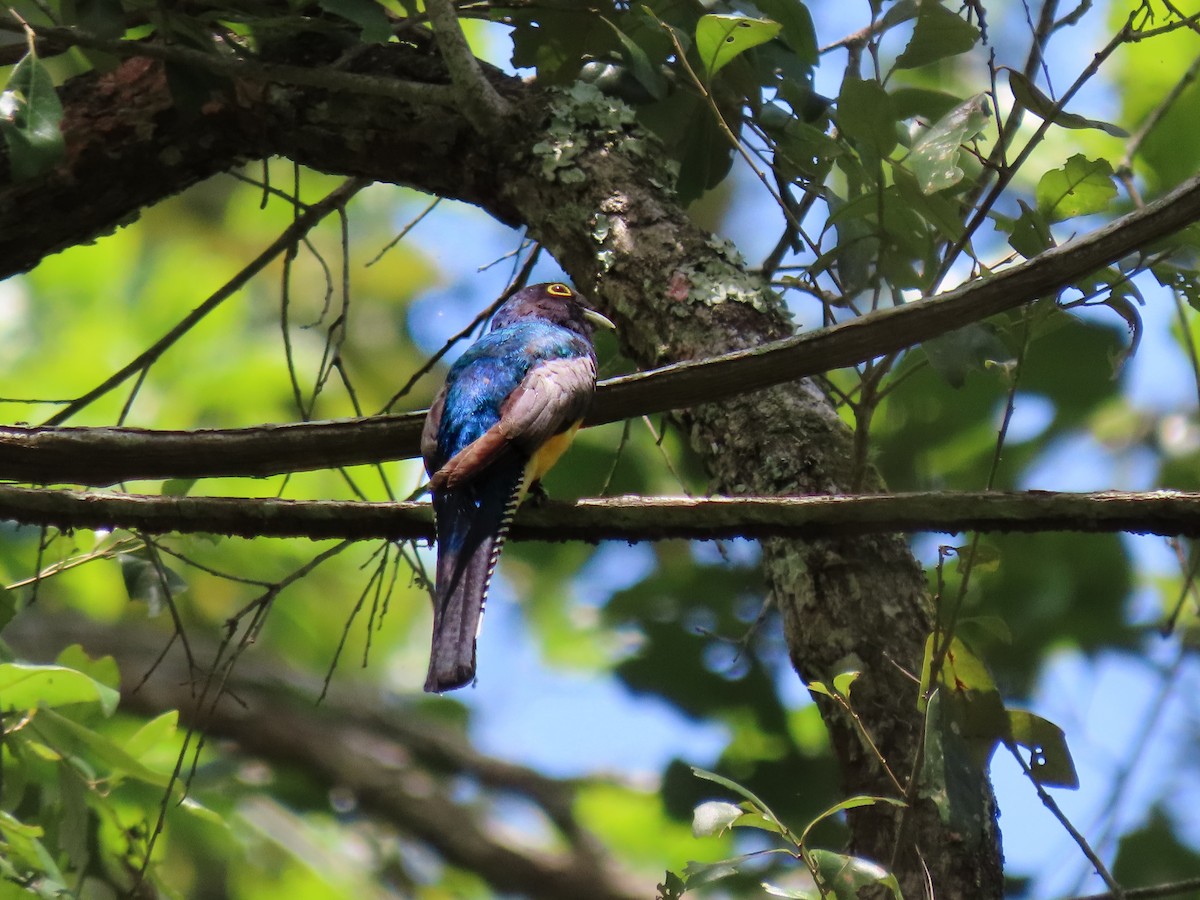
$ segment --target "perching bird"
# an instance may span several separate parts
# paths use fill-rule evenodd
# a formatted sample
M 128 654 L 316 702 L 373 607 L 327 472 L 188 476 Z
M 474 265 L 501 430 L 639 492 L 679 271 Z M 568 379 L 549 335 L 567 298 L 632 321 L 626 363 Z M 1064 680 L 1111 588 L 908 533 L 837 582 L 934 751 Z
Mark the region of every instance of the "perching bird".
M 437 532 L 437 566 L 431 655 L 425 691 L 442 692 L 470 684 L 475 677 L 477 637 L 489 584 L 513 514 L 533 483 L 538 482 L 567 448 L 590 404 L 595 389 L 596 360 L 591 338 L 594 326 L 614 327 L 604 316 L 584 306 L 584 297 L 562 283 L 527 286 L 502 305 L 493 317 L 490 332 L 471 345 L 453 365 L 428 414 L 422 434 L 422 453 L 429 475 Z

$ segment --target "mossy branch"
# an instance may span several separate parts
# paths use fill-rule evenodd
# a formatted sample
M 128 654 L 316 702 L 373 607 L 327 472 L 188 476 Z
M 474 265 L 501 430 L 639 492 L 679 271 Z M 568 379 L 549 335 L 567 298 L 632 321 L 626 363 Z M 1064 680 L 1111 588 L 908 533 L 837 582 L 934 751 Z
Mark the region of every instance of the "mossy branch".
M 617 497 L 528 506 L 519 511 L 510 536 L 517 540 L 568 541 L 694 539 L 750 537 L 832 538 L 895 532 L 1040 532 L 1044 531 L 1113 532 L 1200 537 L 1200 494 L 1168 491 L 1075 493 L 1041 492 L 1003 493 L 946 491 L 896 494 L 793 497 Z M 432 514 L 428 503 L 369 503 L 353 501 L 296 501 L 259 498 L 173 497 L 23 488 L 0 485 L 0 518 L 34 526 L 102 529 L 121 528 L 151 533 L 213 533 L 244 537 L 304 537 L 314 539 L 433 539 Z

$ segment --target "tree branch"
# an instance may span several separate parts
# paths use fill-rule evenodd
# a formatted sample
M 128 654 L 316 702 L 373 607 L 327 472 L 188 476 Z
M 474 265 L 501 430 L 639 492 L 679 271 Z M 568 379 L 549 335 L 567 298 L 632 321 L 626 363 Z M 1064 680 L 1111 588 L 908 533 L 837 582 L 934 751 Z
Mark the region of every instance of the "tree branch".
M 550 900 L 633 900 L 649 896 L 650 883 L 639 883 L 618 868 L 593 836 L 583 831 L 571 812 L 573 785 L 471 750 L 466 738 L 407 703 L 380 703 L 378 689 L 359 689 L 345 677 L 336 681 L 326 704 L 315 704 L 322 682 L 258 651 L 241 662 L 226 683 L 226 697 L 211 708 L 198 709 L 194 674 L 178 643 L 161 655 L 171 636 L 146 626 L 111 625 L 27 609 L 5 628 L 5 638 L 24 658 L 52 661 L 65 645 L 81 643 L 92 656 L 113 655 L 122 674 L 122 709 L 150 717 L 177 708 L 183 724 L 235 741 L 242 752 L 276 765 L 297 767 L 320 785 L 349 791 L 362 809 L 394 826 L 401 833 L 429 844 L 446 861 L 477 873 L 499 891 Z M 533 801 L 562 832 L 566 845 L 553 851 L 515 846 L 511 840 L 498 839 L 488 824 L 488 804 L 475 799 L 463 804 L 453 799 L 456 779 L 466 777 L 481 783 L 485 798 L 514 793 Z M 202 635 L 191 635 L 192 647 L 203 658 L 216 659 L 216 644 Z
M 1086 236 L 1054 248 L 1029 261 L 941 295 L 868 314 L 845 323 L 702 360 L 684 362 L 602 382 L 586 424 L 591 425 L 723 399 L 873 359 L 1059 291 L 1078 278 L 1169 235 L 1200 218 L 1200 176 L 1196 176 L 1162 198 Z M 104 485 L 126 480 L 175 477 L 252 476 L 417 457 L 422 414 L 332 423 L 317 423 L 189 433 L 106 428 L 62 430 L 0 428 L 0 477 L 29 482 Z
M 512 109 L 486 78 L 468 43 L 455 10 L 450 0 L 426 0 L 426 11 L 441 53 L 451 77 L 456 94 L 463 105 L 466 116 L 480 132 L 495 132 Z
M 1171 491 L 1070 493 L 1032 491 L 1020 493 L 948 492 L 790 497 L 610 498 L 522 507 L 509 535 L 516 540 L 567 541 L 695 539 L 742 537 L 838 538 L 891 532 L 1029 532 L 1044 531 L 1115 532 L 1200 537 L 1200 494 Z M 213 533 L 244 537 L 304 537 L 312 539 L 433 539 L 432 514 L 427 503 L 369 503 L 353 501 L 298 501 L 257 498 L 172 497 L 48 490 L 0 486 L 0 518 L 28 525 L 94 529 L 120 528 L 150 533 Z

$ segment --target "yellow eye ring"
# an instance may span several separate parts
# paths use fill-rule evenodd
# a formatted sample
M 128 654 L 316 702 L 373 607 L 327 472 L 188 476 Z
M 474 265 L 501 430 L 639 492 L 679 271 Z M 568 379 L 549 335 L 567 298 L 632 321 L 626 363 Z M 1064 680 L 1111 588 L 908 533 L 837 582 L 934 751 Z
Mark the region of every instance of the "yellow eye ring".
M 561 283 L 554 283 L 547 286 L 547 293 L 553 296 L 562 297 L 569 297 L 573 295 L 573 291 L 566 285 Z

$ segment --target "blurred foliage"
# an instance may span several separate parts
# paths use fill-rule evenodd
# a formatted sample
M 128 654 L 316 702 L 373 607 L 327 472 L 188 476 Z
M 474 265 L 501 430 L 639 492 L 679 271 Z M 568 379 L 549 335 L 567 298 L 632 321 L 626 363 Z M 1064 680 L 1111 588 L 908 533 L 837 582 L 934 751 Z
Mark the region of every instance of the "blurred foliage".
M 415 701 L 428 643 L 422 548 L 358 545 L 335 555 L 275 596 L 270 591 L 333 544 L 91 532 L 56 533 L 0 522 L 0 625 L 64 613 L 96 628 L 153 625 L 163 641 L 253 633 L 241 665 L 268 658 L 313 702 L 328 669 L 421 727 L 569 779 L 571 815 L 650 895 L 761 896 L 803 897 L 893 886 L 877 864 L 845 854 L 844 810 L 874 798 L 845 798 L 818 710 L 795 675 L 752 548 L 663 542 L 650 549 L 525 544 L 508 548 L 500 573 L 521 601 L 520 622 L 501 612 L 484 641 L 510 641 L 510 670 L 488 669 L 477 692 Z M 761 269 L 805 323 L 837 323 L 1035 256 L 1196 172 L 1200 43 L 1174 8 L 1156 0 L 1062 10 L 1043 65 L 1026 64 L 1033 19 L 1019 3 L 872 2 L 855 11 L 790 0 L 460 4 L 480 49 L 546 84 L 592 83 L 656 134 L 694 214 L 769 252 Z M 8 654 L 0 664 L 0 897 L 117 897 L 145 879 L 166 897 L 493 897 L 484 875 L 433 853 L 427 840 L 347 800 L 304 764 L 189 735 L 172 710 L 148 718 L 114 707 L 118 664 L 70 646 L 35 665 Z M 864 454 L 894 490 L 1073 487 L 1098 472 L 1107 487 L 1200 487 L 1200 432 L 1195 407 L 1200 297 L 1195 234 L 1188 232 L 1036 303 L 827 379 Z M 367 265 L 430 199 L 378 185 L 355 197 L 342 228 L 335 215 L 202 321 L 144 372 L 71 417 L 69 424 L 190 429 L 375 414 L 444 339 L 503 290 L 507 266 L 478 271 L 521 245 L 520 237 L 445 203 L 409 237 Z M 930 688 L 922 790 L 951 818 L 958 807 L 938 767 L 957 752 L 983 765 L 999 745 L 1022 746 L 1039 784 L 1070 784 L 1086 733 L 1031 712 L 1046 668 L 1062 651 L 1155 653 L 1149 626 L 1174 625 L 1169 641 L 1195 648 L 1197 611 L 1188 546 L 1162 571 L 1118 536 L 1041 534 L 917 540 L 944 627 L 915 680 Z M 338 180 L 276 159 L 196 186 L 89 245 L 64 250 L 0 289 L 0 413 L 8 423 L 38 423 L 130 361 L 232 276 Z M 296 40 L 332 58 L 355 45 L 389 40 L 423 14 L 414 0 L 157 4 L 140 0 L 52 0 L 11 5 L 35 30 L 52 19 L 106 38 L 140 38 L 273 60 Z M 685 436 L 659 418 L 590 430 L 546 481 L 551 495 L 704 493 L 708 481 Z M 9 67 L 0 112 L 12 178 L 33 178 L 61 158 L 60 109 L 49 85 L 116 60 L 79 49 L 25 58 Z M 1140 797 L 1107 855 L 1123 885 L 1140 886 L 1200 875 L 1200 856 L 1165 777 Z M 443 788 L 490 833 L 538 855 L 566 841 L 552 804 L 522 804 L 433 754 L 396 765 L 430 791 Z M 124 485 L 132 492 L 247 497 L 386 499 L 406 495 L 423 480 L 417 463 L 266 478 Z M 167 76 L 182 115 L 197 108 L 219 78 L 175 64 Z M 1062 110 L 1055 99 L 1126 24 L 1154 36 L 1121 42 Z M 426 406 L 444 369 L 439 364 L 396 409 Z M 851 672 L 813 691 L 853 709 Z M 598 344 L 603 376 L 631 368 L 608 338 Z M 558 722 L 589 702 L 587 730 L 564 735 Z M 1013 887 L 1042 895 L 1056 861 Z M 658 726 L 640 733 L 624 720 L 649 708 Z M 200 658 L 190 680 L 201 691 L 216 659 Z M 638 761 L 622 772 L 594 760 L 607 752 Z M 1120 697 L 1109 715 L 1132 720 L 1131 698 Z M 1176 315 L 1142 315 L 1142 297 Z M 741 139 L 750 163 L 739 162 L 729 138 Z M 1125 786 L 1087 784 L 1119 799 Z M 1195 779 L 1195 753 L 1176 758 Z M 548 679 L 579 689 L 565 700 Z M 1062 701 L 1082 719 L 1087 700 Z

